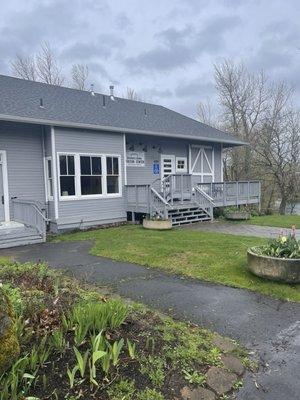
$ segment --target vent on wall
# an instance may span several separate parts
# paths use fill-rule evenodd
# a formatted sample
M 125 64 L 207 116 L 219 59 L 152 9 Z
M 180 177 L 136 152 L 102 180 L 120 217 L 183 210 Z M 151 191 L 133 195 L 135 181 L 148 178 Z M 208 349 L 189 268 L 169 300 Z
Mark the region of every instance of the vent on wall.
M 44 105 L 43 98 L 40 98 L 39 101 L 39 106 L 40 108 L 44 108 Z

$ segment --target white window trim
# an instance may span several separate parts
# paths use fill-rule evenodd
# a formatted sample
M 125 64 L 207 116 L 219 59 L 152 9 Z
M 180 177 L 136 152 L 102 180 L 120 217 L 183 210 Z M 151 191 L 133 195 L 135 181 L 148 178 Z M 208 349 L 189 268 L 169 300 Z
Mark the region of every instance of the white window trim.
M 65 202 L 63 201 L 86 200 L 101 199 L 110 198 L 118 198 L 122 197 L 122 172 L 121 155 L 117 154 L 110 154 L 88 153 L 62 152 L 58 152 L 57 155 L 58 184 L 59 201 Z M 103 194 L 81 195 L 81 183 L 80 179 L 81 175 L 80 170 L 80 156 L 101 157 L 102 163 L 102 186 Z M 60 166 L 59 159 L 61 155 L 70 156 L 74 156 L 75 178 L 75 195 L 69 196 L 61 196 L 60 177 Z M 119 192 L 115 193 L 107 194 L 107 178 L 106 161 L 106 157 L 113 157 L 118 158 L 119 170 Z
M 54 199 L 53 194 L 51 197 L 50 192 L 50 188 L 49 173 L 48 162 L 50 159 L 51 163 L 52 187 L 52 193 L 55 193 L 53 192 L 54 188 L 54 183 L 53 168 L 53 164 L 52 157 L 50 156 L 48 156 L 44 158 L 45 162 L 46 182 L 46 191 L 47 201 L 53 201 Z
M 176 163 L 175 167 L 176 173 L 183 173 L 183 174 L 188 172 L 187 157 L 176 157 Z M 178 169 L 178 161 L 184 161 L 185 168 L 183 169 Z
M 3 187 L 4 205 L 4 214 L 5 222 L 9 222 L 10 220 L 10 216 L 9 197 L 8 174 L 7 162 L 7 158 L 6 151 L 4 150 L 0 150 L 0 154 L 2 155 L 1 159 L 3 180 L 2 178 L 3 183 Z

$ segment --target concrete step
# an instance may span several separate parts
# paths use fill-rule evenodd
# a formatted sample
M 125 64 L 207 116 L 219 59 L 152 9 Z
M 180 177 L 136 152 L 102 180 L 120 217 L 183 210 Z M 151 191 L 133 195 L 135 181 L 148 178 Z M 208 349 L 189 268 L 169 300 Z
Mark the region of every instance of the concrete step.
M 6 229 L 0 231 L 0 248 L 7 248 L 25 245 L 30 244 L 40 243 L 44 241 L 44 239 L 35 228 L 29 227 L 24 227 L 20 228 L 15 228 L 10 230 Z

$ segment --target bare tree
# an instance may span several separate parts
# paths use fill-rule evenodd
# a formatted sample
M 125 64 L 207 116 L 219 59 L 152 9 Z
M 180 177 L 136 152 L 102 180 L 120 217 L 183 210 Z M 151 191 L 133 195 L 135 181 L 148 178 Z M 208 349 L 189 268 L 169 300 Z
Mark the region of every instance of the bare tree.
M 17 55 L 15 59 L 16 60 L 11 61 L 11 66 L 13 74 L 17 77 L 24 79 L 35 81 L 37 77 L 36 71 L 36 67 L 34 57 L 24 57 L 20 55 Z
M 86 85 L 89 74 L 89 71 L 87 66 L 83 64 L 74 64 L 72 68 L 72 84 L 73 88 L 81 90 L 86 90 Z
M 133 89 L 129 87 L 127 87 L 126 95 L 124 97 L 130 100 L 133 100 L 138 101 L 139 99 L 139 97 L 136 91 Z
M 263 120 L 269 94 L 265 76 L 263 72 L 256 75 L 251 74 L 245 67 L 243 63 L 236 65 L 230 61 L 226 60 L 220 64 L 215 66 L 215 81 L 220 103 L 223 111 L 223 119 L 226 129 L 232 132 L 235 136 L 247 141 L 251 144 L 255 143 L 255 138 L 257 131 Z M 250 166 L 253 153 L 250 145 L 246 147 L 232 151 L 232 165 L 236 179 L 247 179 L 251 178 L 251 170 Z
M 209 99 L 204 102 L 200 102 L 197 107 L 197 117 L 199 121 L 206 124 L 211 126 L 215 126 L 216 124 L 216 122 L 214 118 L 213 109 L 210 101 Z
M 62 76 L 61 69 L 58 65 L 57 61 L 51 48 L 49 43 L 45 42 L 45 43 L 41 45 L 41 51 L 37 54 L 36 59 L 37 74 L 40 81 L 50 84 L 60 86 L 64 83 L 64 77 Z

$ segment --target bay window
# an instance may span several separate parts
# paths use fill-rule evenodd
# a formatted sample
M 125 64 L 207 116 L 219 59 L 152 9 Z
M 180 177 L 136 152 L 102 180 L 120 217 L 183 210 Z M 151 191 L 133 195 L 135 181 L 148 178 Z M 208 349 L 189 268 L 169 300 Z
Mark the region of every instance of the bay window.
M 85 154 L 59 154 L 59 172 L 60 196 L 62 200 L 86 198 L 105 197 L 110 197 L 116 195 L 121 195 L 120 168 L 120 156 L 111 155 Z

